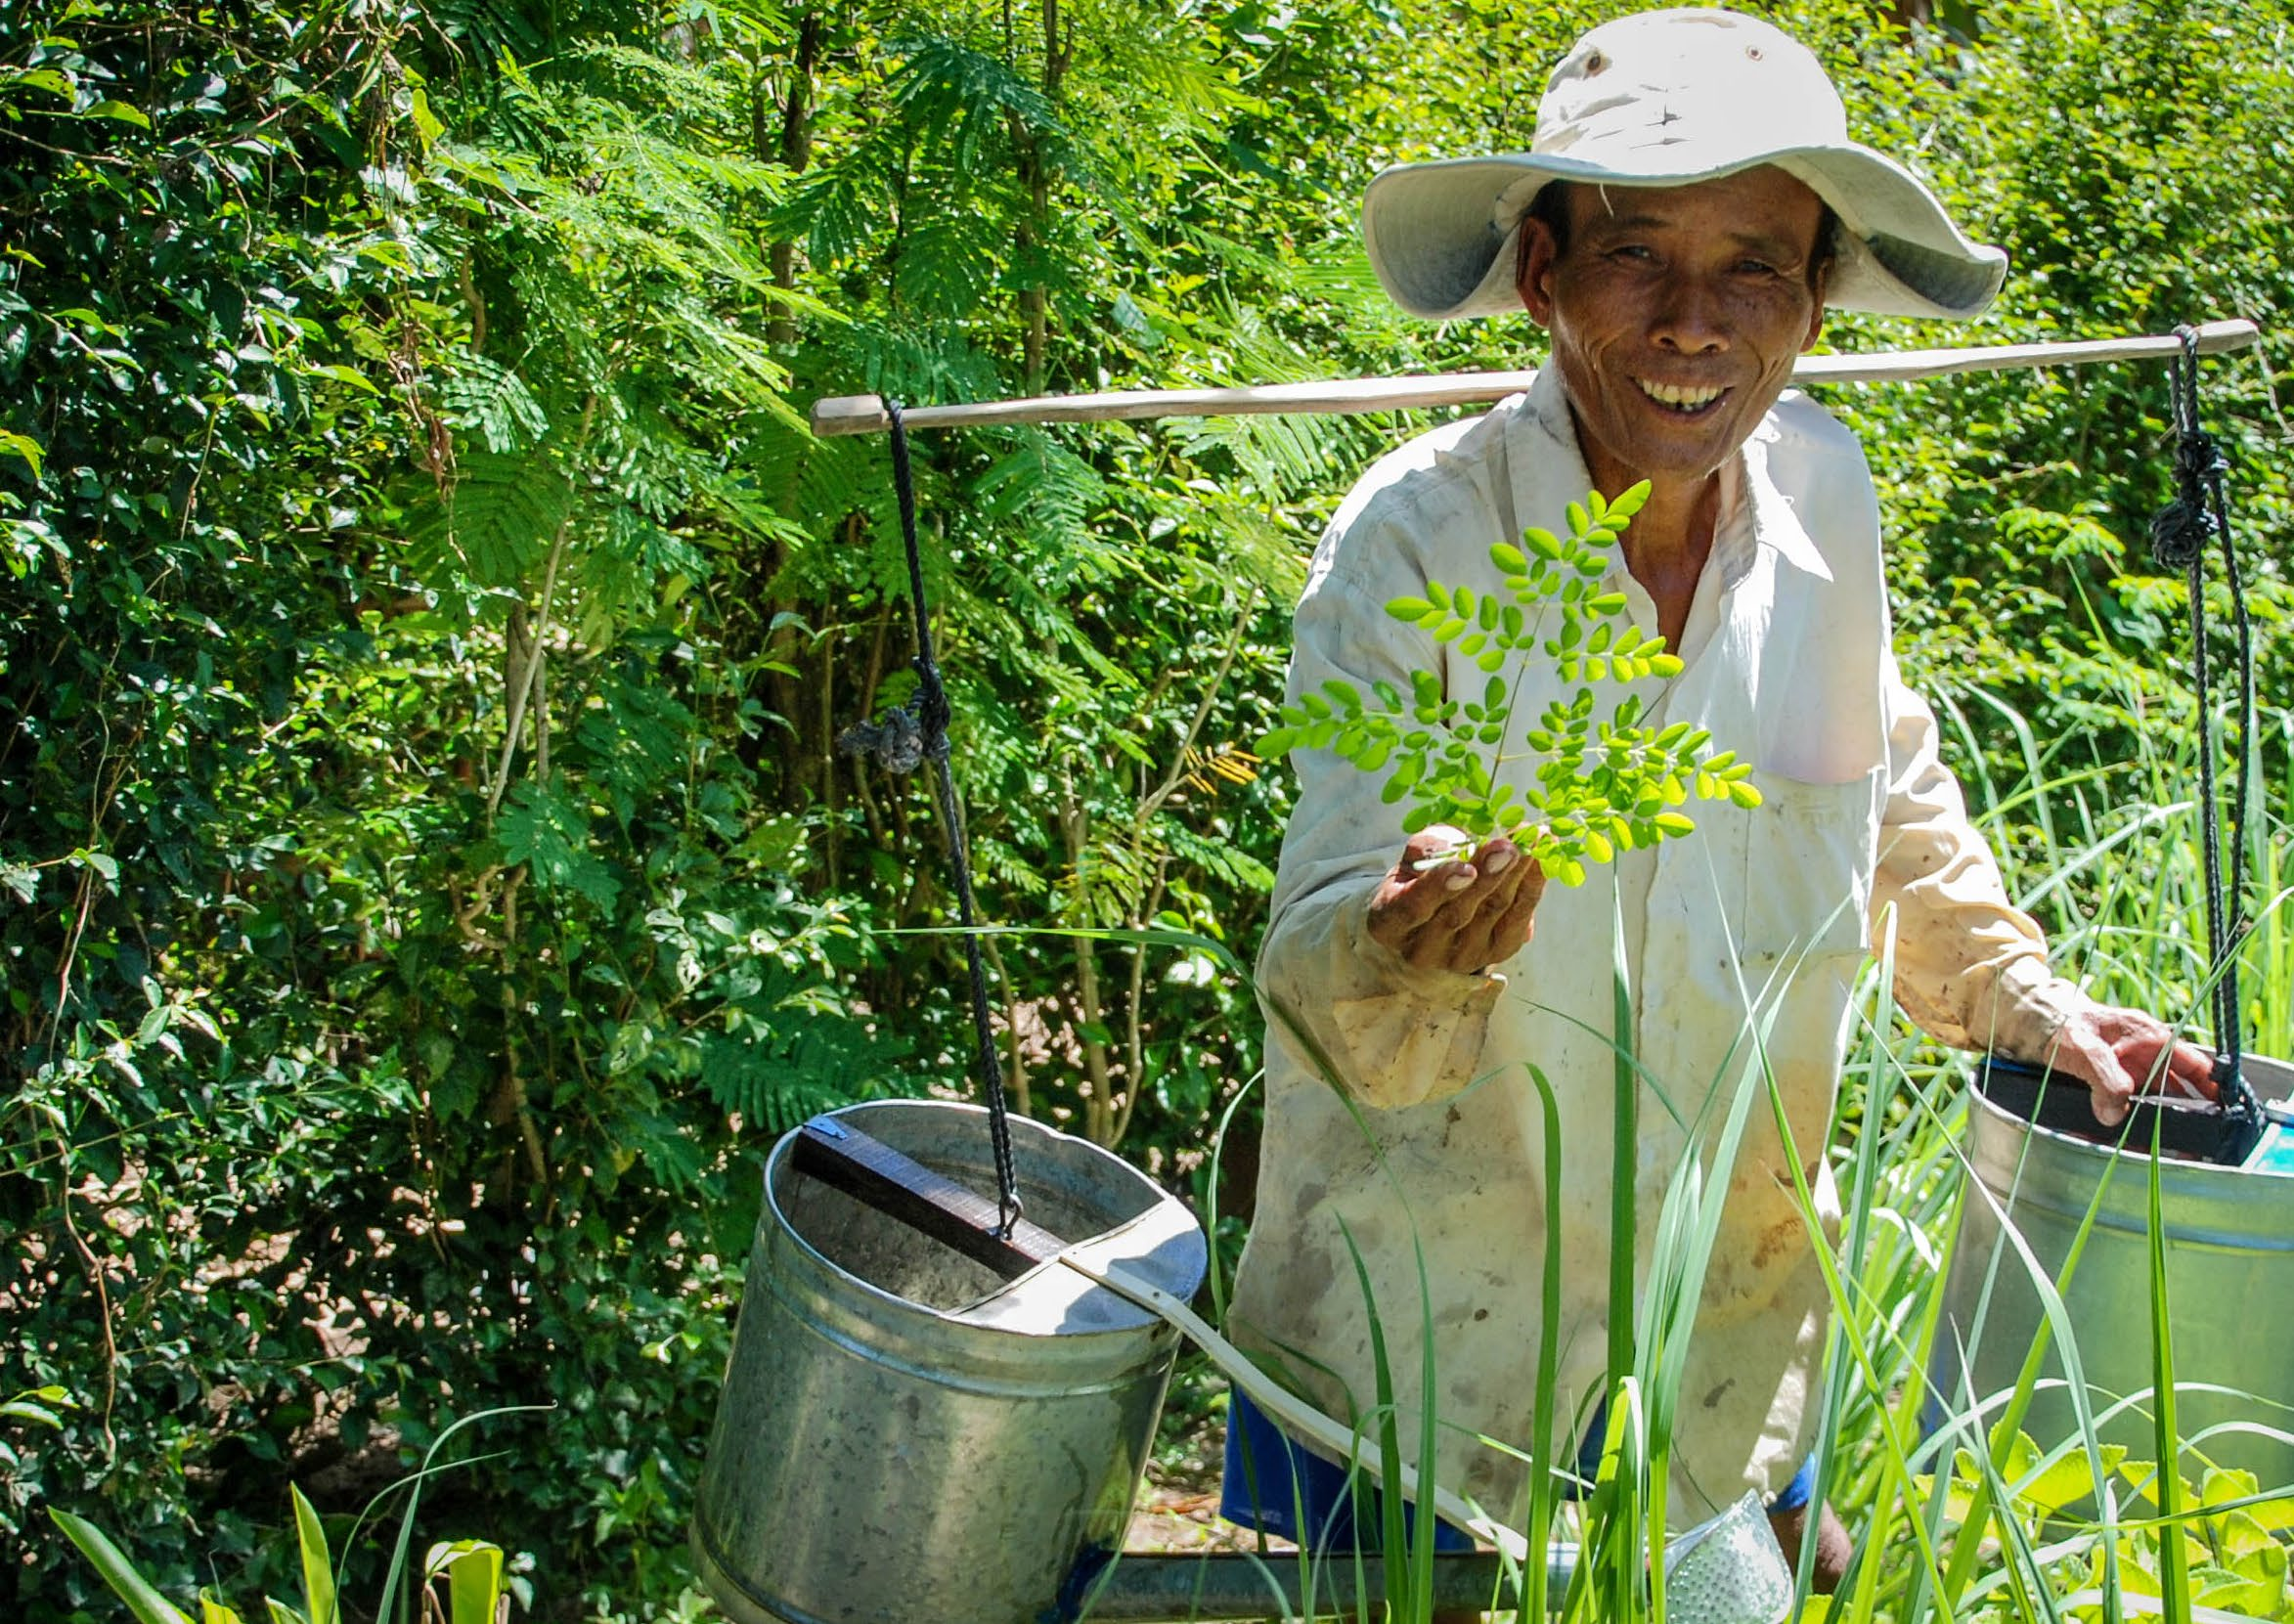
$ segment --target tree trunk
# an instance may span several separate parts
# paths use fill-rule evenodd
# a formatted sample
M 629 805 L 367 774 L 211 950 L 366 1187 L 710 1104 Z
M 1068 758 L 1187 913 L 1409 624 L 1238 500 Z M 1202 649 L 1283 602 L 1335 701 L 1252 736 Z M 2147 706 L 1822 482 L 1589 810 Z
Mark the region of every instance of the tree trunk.
M 793 178 L 809 168 L 812 147 L 811 115 L 815 74 L 820 51 L 823 23 L 818 13 L 809 12 L 801 19 L 788 94 L 784 100 L 777 159 Z M 795 243 L 777 241 L 770 248 L 771 273 L 774 286 L 786 292 L 795 286 Z M 775 300 L 767 330 L 769 343 L 778 348 L 795 342 L 795 326 L 784 305 Z
M 1023 129 L 1014 116 L 1011 127 L 1018 157 L 1019 176 L 1028 199 L 1027 213 L 1015 231 L 1016 257 L 1024 262 L 1048 241 L 1054 177 L 1043 162 L 1039 141 L 1034 132 Z M 1048 296 L 1039 273 L 1021 289 L 1020 302 L 1024 321 L 1023 357 L 1026 394 L 1035 395 L 1043 392 L 1047 372 Z M 1056 105 L 1073 49 L 1073 23 L 1063 43 L 1058 0 L 1044 0 L 1042 16 L 1044 58 L 1041 85 L 1046 101 Z

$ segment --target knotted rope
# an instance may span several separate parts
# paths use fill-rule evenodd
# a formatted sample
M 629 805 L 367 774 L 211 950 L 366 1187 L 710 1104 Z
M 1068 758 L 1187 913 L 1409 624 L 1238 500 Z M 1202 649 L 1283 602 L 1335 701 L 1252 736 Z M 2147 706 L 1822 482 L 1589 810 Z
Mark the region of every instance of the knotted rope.
M 888 709 L 877 721 L 857 723 L 838 735 L 841 750 L 873 761 L 889 773 L 907 773 L 929 759 L 934 768 L 937 798 L 948 836 L 969 974 L 977 1071 L 988 1106 L 997 1186 L 1000 1233 L 1009 1236 L 1024 1207 L 1017 1188 L 1002 1074 L 991 1020 L 986 972 L 977 925 L 964 830 L 952 777 L 948 727 L 952 713 L 934 656 L 924 577 L 917 535 L 913 480 L 902 406 L 887 402 L 895 485 L 910 585 L 910 599 L 917 650 L 911 662 L 919 681 L 909 705 Z
M 2225 1110 L 2255 1116 L 2260 1110 L 2241 1074 L 2242 1039 L 2237 949 L 2248 928 L 2243 915 L 2247 848 L 2245 829 L 2252 767 L 2251 726 L 2254 710 L 2252 632 L 2225 499 L 2226 459 L 2200 423 L 2197 391 L 2197 331 L 2186 325 L 2176 329 L 2182 348 L 2171 360 L 2171 393 L 2176 434 L 2175 498 L 2155 515 L 2151 527 L 2151 553 L 2158 568 L 2183 572 L 2188 595 L 2199 729 L 2199 800 L 2216 1051 L 2214 1076 Z M 2216 744 L 2210 686 L 2205 556 L 2210 540 L 2220 544 L 2238 638 L 2240 682 L 2237 726 L 2239 765 L 2230 817 L 2231 862 L 2228 891 L 2224 885 L 2215 768 Z

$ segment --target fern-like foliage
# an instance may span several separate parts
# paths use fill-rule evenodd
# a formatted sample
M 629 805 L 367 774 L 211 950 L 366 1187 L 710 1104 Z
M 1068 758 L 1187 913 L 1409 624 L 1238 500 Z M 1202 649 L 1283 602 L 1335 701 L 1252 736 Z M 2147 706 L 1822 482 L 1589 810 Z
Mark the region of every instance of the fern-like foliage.
M 1073 141 L 1049 98 L 1007 64 L 945 35 L 925 34 L 893 40 L 888 48 L 907 59 L 893 87 L 894 102 L 913 128 L 942 144 L 946 158 L 956 171 L 977 171 L 985 149 L 1003 143 L 1014 124 L 1037 140 L 1056 166 L 1074 172 L 1081 169 Z
M 478 62 L 489 63 L 507 57 L 532 56 L 542 51 L 542 41 L 522 7 L 500 0 L 438 0 L 426 10 L 431 22 Z
M 518 373 L 478 355 L 463 352 L 453 359 L 453 370 L 438 382 L 436 394 L 441 417 L 454 428 L 480 435 L 490 453 L 508 457 L 525 451 L 540 441 L 549 429 L 549 417 Z
M 1520 842 L 1552 877 L 1571 887 L 1583 883 L 1587 864 L 1694 831 L 1695 821 L 1679 809 L 1692 797 L 1759 805 L 1749 764 L 1713 748 L 1709 732 L 1680 722 L 1661 728 L 1643 724 L 1638 694 L 1602 707 L 1593 684 L 1677 675 L 1683 667 L 1660 638 L 1615 623 L 1626 607 L 1623 593 L 1597 591 L 1620 534 L 1648 499 L 1646 480 L 1607 504 L 1597 491 L 1567 507 L 1568 537 L 1531 526 L 1521 548 L 1499 543 L 1489 552 L 1505 583 L 1505 598 L 1430 581 L 1426 595 L 1396 597 L 1385 609 L 1472 660 L 1488 678 L 1479 700 L 1450 697 L 1435 672 L 1414 670 L 1408 696 L 1384 679 L 1374 683 L 1375 706 L 1353 684 L 1335 679 L 1281 709 L 1281 723 L 1259 742 L 1260 755 L 1324 747 L 1367 772 L 1389 771 L 1383 799 L 1411 803 L 1400 823 L 1405 834 L 1442 823 L 1464 830 L 1476 844 L 1502 834 Z M 1570 690 L 1552 700 L 1533 724 L 1516 730 L 1513 700 L 1530 661 L 1543 658 Z M 1533 787 L 1522 789 L 1514 764 L 1534 761 Z
M 954 214 L 927 215 L 913 224 L 904 236 L 895 273 L 895 287 L 902 306 L 931 320 L 953 321 L 970 316 L 992 292 L 998 275 L 997 244 L 980 231 L 977 220 Z
M 1044 588 L 1056 596 L 1075 579 L 1099 580 L 1120 566 L 1122 549 L 1108 546 L 1093 530 L 1089 520 L 1108 496 L 1105 483 L 1090 464 L 1040 431 L 1020 434 L 1011 450 L 989 465 L 973 483 L 971 493 L 985 517 L 1027 529 L 1059 570 L 1061 578 L 1044 581 Z
M 1273 869 L 1229 841 L 1200 835 L 1173 821 L 1165 831 L 1169 850 L 1225 884 L 1261 896 L 1271 893 L 1275 879 Z
M 539 568 L 550 545 L 572 510 L 574 492 L 544 451 L 512 456 L 471 451 L 460 457 L 452 481 L 419 521 L 412 535 L 411 559 L 419 577 L 434 584 L 451 581 L 458 572 L 480 589 L 514 588 Z
M 769 1134 L 782 1133 L 820 1111 L 891 1091 L 906 1043 L 887 1038 L 817 992 L 808 994 L 776 982 L 754 998 L 728 1012 L 728 1030 L 706 1036 L 700 1050 L 700 1081 L 714 1102 Z

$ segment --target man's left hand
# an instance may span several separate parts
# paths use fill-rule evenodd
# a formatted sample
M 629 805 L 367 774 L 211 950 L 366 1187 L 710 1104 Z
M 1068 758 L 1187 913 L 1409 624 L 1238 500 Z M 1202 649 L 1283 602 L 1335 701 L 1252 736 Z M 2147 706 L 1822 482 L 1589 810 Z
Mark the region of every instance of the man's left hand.
M 2136 1094 L 2146 1091 L 2170 1096 L 2214 1099 L 2217 1092 L 2212 1076 L 2212 1057 L 2192 1044 L 2177 1041 L 2169 1028 L 2153 1017 L 2135 1010 L 2089 1003 L 2061 1027 L 2047 1060 L 2053 1070 L 2080 1078 L 2091 1086 L 2094 1116 L 2107 1127 L 2124 1122 Z

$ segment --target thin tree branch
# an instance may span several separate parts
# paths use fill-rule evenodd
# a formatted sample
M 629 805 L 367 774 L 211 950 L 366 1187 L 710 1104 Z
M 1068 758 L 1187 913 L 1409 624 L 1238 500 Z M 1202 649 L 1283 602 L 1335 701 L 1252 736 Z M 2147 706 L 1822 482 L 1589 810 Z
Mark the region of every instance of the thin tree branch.
M 1186 778 L 1189 754 L 1208 720 L 1229 670 L 1237 657 L 1257 602 L 1257 591 L 1255 587 L 1238 613 L 1228 643 L 1203 693 L 1164 781 L 1142 801 L 1133 818 L 1133 829 L 1142 828 Z
M 1126 1023 L 1126 1088 L 1106 1148 L 1118 1149 L 1127 1132 L 1145 1078 L 1143 1044 L 1143 995 L 1147 946 L 1143 942 L 1131 945 Z M 1159 910 L 1166 885 L 1169 856 L 1158 856 L 1154 878 L 1144 904 L 1134 916 L 1134 928 L 1143 929 Z
M 570 505 L 556 531 L 546 567 L 538 618 L 525 669 L 510 680 L 507 722 L 502 756 L 487 798 L 487 822 L 491 828 L 507 786 L 524 718 L 541 673 L 542 651 L 551 627 L 551 618 L 560 568 L 572 529 L 576 509 Z M 587 399 L 572 460 L 579 466 L 595 420 L 598 397 L 593 392 Z

